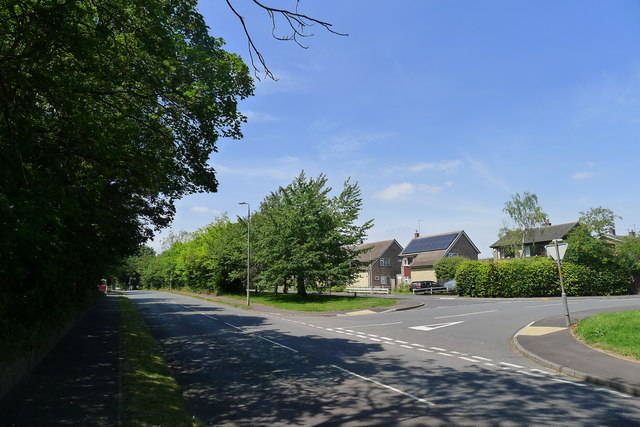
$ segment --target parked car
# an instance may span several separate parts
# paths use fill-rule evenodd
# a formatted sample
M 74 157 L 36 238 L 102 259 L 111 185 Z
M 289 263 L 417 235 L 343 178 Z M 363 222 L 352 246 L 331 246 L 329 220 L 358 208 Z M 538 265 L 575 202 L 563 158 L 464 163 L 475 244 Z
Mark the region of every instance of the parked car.
M 426 289 L 440 286 L 434 281 L 415 281 L 410 284 L 410 290 L 413 291 L 415 290 Z
M 447 281 L 442 285 L 446 287 L 448 292 L 452 292 L 456 290 L 456 281 L 455 279 L 451 279 Z

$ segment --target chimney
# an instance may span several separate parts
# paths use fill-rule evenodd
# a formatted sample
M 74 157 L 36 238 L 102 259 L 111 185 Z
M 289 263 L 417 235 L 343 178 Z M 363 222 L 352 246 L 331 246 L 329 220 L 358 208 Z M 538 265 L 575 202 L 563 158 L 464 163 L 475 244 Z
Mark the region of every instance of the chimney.
M 416 232 L 414 234 L 414 238 L 416 238 L 420 237 L 420 235 L 418 231 L 416 229 Z
M 546 226 L 550 226 L 552 225 L 549 219 L 545 219 L 544 225 Z

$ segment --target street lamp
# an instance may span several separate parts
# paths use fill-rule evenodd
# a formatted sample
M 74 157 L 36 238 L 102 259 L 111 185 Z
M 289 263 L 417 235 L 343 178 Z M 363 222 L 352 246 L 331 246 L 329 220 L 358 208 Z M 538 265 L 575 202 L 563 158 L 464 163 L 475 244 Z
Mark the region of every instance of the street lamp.
M 246 288 L 247 306 L 250 306 L 250 230 L 251 220 L 250 207 L 249 203 L 245 202 L 240 202 L 239 205 L 247 205 L 248 212 L 247 243 L 247 279 Z

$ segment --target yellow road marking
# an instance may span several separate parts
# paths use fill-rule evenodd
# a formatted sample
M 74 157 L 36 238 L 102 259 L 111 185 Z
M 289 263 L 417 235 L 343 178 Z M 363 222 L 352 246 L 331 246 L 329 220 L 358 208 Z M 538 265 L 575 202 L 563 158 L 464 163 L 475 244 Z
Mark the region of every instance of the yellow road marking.
M 518 335 L 525 336 L 539 336 L 548 334 L 567 329 L 566 327 L 528 327 L 519 333 Z
M 357 311 L 345 313 L 347 315 L 355 315 L 372 314 L 376 312 L 369 310 L 359 310 L 361 311 Z

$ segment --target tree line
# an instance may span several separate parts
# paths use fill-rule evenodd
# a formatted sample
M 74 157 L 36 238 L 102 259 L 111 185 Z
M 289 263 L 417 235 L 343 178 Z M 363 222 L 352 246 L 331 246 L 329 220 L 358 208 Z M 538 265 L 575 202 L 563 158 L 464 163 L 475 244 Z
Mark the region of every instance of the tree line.
M 232 221 L 225 215 L 218 217 L 215 221 L 191 234 L 183 234 L 181 239 L 177 236 L 165 251 L 156 255 L 147 247 L 138 256 L 130 257 L 117 274 L 118 279 L 125 286 L 131 285 L 146 288 L 183 288 L 212 293 L 240 292 L 246 287 L 247 273 L 247 237 L 249 224 L 251 228 L 250 259 L 250 279 L 252 287 L 261 290 L 293 290 L 304 297 L 309 290 L 351 283 L 361 271 L 362 263 L 356 261 L 357 247 L 364 239 L 368 230 L 372 227 L 372 220 L 357 224 L 362 204 L 361 192 L 358 185 L 347 180 L 339 193 L 331 196 L 332 188 L 327 185 L 327 177 L 323 174 L 315 178 L 307 177 L 303 170 L 289 185 L 282 187 L 266 196 L 256 212 L 252 213 L 250 224 L 247 217 Z

